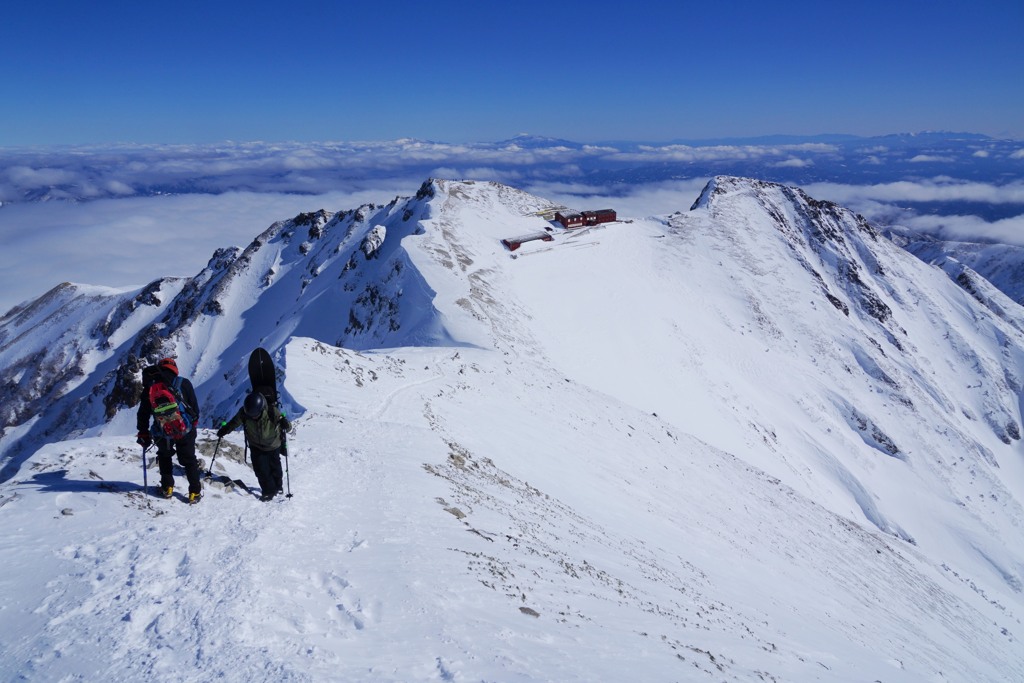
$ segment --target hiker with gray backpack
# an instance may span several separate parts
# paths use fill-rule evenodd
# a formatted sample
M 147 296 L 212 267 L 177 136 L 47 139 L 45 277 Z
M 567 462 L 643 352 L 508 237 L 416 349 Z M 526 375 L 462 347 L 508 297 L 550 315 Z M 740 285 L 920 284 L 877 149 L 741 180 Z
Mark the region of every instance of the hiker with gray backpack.
M 174 483 L 172 456 L 176 454 L 178 463 L 184 468 L 189 485 L 187 500 L 190 504 L 199 502 L 202 496 L 202 486 L 196 450 L 197 425 L 199 417 L 198 403 L 193 385 L 188 378 L 180 377 L 175 359 L 163 358 L 155 365 L 147 367 L 142 371 L 143 389 L 137 413 L 137 441 L 143 448 L 143 457 L 151 445 L 156 444 L 160 478 L 160 493 L 165 498 L 172 498 Z

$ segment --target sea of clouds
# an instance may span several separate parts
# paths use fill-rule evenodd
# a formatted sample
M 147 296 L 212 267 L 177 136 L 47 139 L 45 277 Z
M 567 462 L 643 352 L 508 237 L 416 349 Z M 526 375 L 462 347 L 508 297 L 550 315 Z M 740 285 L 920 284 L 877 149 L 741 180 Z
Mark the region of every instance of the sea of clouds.
M 119 288 L 141 286 L 162 275 L 189 276 L 199 272 L 216 248 L 246 244 L 273 222 L 319 208 L 336 211 L 412 195 L 423 181 L 431 177 L 500 181 L 574 208 L 614 208 L 623 216 L 656 216 L 687 210 L 709 178 L 718 174 L 742 175 L 798 185 L 816 198 L 839 202 L 883 225 L 897 224 L 950 239 L 1024 243 L 1024 144 L 972 136 L 966 138 L 897 136 L 867 139 L 840 137 L 831 140 L 645 144 L 629 143 L 584 144 L 526 136 L 496 143 L 452 144 L 408 139 L 380 142 L 295 143 L 227 142 L 217 145 L 126 145 L 87 147 L 0 149 L 0 273 L 0 313 L 65 281 Z

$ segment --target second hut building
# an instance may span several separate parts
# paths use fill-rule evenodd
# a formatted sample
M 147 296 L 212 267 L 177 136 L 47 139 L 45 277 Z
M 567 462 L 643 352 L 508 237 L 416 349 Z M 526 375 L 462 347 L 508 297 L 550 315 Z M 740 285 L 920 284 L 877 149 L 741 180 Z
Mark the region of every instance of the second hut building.
M 555 216 L 555 220 L 567 229 L 596 225 L 615 221 L 617 218 L 616 212 L 612 209 L 602 209 L 594 211 L 586 211 L 575 213 L 570 213 L 556 212 Z

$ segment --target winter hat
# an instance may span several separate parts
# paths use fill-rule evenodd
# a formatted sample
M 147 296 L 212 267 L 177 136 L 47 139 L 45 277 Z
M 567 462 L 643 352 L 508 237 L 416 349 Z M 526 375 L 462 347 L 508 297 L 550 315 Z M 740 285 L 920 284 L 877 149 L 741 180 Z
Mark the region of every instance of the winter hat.
M 176 363 L 175 359 L 167 357 L 160 360 L 157 365 L 160 367 L 168 369 L 176 375 L 180 374 L 179 373 Z

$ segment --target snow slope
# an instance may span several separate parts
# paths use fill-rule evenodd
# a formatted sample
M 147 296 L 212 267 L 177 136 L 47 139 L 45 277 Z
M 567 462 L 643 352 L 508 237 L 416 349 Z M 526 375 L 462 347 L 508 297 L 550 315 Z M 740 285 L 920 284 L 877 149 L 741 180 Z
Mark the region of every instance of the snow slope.
M 31 679 L 198 680 L 887 680 L 1008 680 L 1024 671 L 1024 657 L 1012 635 L 1015 607 L 984 599 L 970 584 L 911 546 L 884 537 L 814 504 L 774 478 L 673 429 L 671 425 L 521 360 L 502 362 L 486 350 L 418 349 L 363 355 L 299 339 L 287 351 L 290 390 L 308 408 L 297 424 L 288 476 L 294 498 L 262 506 L 249 494 L 211 489 L 200 507 L 142 497 L 137 454 L 118 437 L 87 439 L 43 448 L 2 509 L 9 532 L 0 547 L 5 558 L 3 628 L 5 673 Z M 253 482 L 240 464 L 228 460 L 229 472 Z
M 905 253 L 852 213 L 784 186 L 718 177 L 689 211 L 565 233 L 547 222 L 545 200 L 493 183 L 431 181 L 415 197 L 359 212 L 307 214 L 273 226 L 245 250 L 230 252 L 192 287 L 187 315 L 165 299 L 158 307 L 161 333 L 112 347 L 175 354 L 195 378 L 207 417 L 236 406 L 244 390 L 244 355 L 258 342 L 277 352 L 295 425 L 288 473 L 294 497 L 261 505 L 247 492 L 211 485 L 199 507 L 145 497 L 129 404 L 112 419 L 10 459 L 0 493 L 4 521 L 0 670 L 14 680 L 460 680 L 1012 681 L 1024 678 L 1024 650 L 1019 643 L 1021 600 L 1020 308 L 978 277 L 967 286 Z M 216 469 L 254 485 L 234 437 L 218 452 Z M 510 254 L 499 239 L 550 228 L 554 242 L 531 242 Z M 45 315 L 21 330 L 63 328 Z M 215 441 L 204 429 L 204 455 L 209 462 Z M 5 433 L 37 438 L 24 423 Z M 18 343 L 0 351 L 18 357 Z

